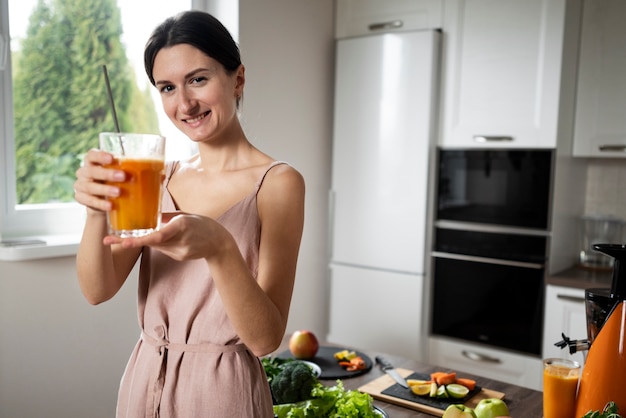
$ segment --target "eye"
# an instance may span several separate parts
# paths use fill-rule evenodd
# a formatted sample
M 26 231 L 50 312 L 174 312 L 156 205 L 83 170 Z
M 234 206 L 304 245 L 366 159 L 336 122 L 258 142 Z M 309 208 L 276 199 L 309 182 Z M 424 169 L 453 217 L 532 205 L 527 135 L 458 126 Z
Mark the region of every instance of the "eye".
M 163 85 L 159 90 L 160 93 L 168 93 L 174 90 L 174 86 L 172 85 Z
M 191 79 L 190 80 L 190 84 L 201 84 L 207 81 L 207 77 L 201 76 L 197 77 L 195 77 Z

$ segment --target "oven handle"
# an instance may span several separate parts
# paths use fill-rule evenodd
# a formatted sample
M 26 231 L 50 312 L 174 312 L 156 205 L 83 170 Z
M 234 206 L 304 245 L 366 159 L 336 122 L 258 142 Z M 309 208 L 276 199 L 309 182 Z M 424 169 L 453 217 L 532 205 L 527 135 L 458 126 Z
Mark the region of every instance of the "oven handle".
M 460 254 L 448 253 L 435 251 L 431 253 L 433 257 L 452 259 L 485 263 L 516 267 L 528 268 L 533 269 L 542 269 L 545 267 L 543 264 L 537 263 L 524 262 L 491 258 L 484 257 L 472 256 Z
M 473 361 L 488 363 L 497 364 L 501 363 L 501 360 L 499 358 L 493 357 L 483 354 L 478 353 L 471 351 L 463 350 L 462 353 L 463 356 Z

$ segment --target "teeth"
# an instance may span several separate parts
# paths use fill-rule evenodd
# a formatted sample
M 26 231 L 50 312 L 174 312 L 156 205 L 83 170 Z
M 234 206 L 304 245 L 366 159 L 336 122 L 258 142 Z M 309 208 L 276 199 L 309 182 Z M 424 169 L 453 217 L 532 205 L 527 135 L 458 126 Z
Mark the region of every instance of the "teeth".
M 185 120 L 189 123 L 193 123 L 203 119 L 209 113 L 207 112 L 206 112 L 201 115 L 197 117 L 190 119 Z

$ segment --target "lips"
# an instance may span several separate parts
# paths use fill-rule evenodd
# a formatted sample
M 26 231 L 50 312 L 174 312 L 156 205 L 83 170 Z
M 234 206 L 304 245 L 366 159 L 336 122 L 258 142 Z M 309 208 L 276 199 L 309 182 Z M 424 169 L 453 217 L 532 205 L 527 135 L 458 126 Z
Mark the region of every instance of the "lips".
M 211 111 L 207 111 L 195 117 L 187 119 L 183 119 L 184 122 L 188 124 L 193 124 L 205 118 L 210 112 Z

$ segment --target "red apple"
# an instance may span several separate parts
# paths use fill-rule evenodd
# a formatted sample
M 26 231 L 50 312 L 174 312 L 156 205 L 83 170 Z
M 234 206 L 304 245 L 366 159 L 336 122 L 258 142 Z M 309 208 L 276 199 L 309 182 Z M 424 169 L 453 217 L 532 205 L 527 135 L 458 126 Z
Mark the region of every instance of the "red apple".
M 311 331 L 305 330 L 298 330 L 293 333 L 289 341 L 289 349 L 295 358 L 304 360 L 311 359 L 315 356 L 319 348 L 319 344 L 317 338 Z

